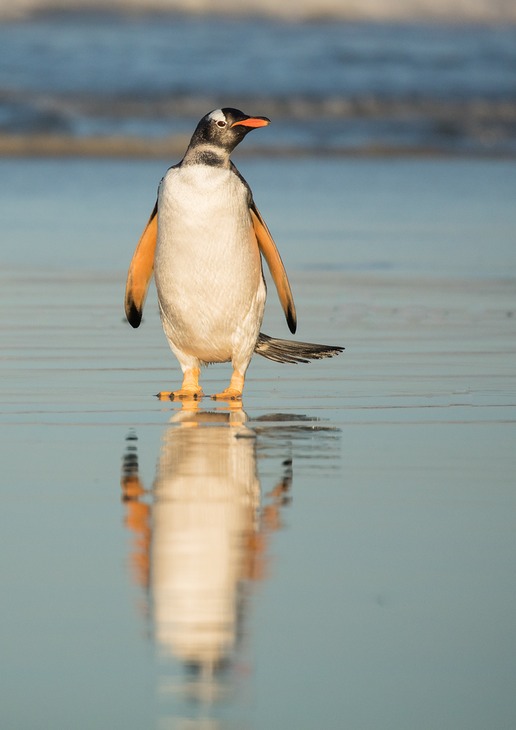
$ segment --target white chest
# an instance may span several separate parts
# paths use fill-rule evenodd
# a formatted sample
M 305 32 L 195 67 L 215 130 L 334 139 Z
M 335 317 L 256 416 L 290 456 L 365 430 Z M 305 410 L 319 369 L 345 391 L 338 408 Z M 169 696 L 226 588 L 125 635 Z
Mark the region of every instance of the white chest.
M 204 165 L 190 165 L 168 171 L 160 186 L 158 205 L 158 236 L 155 263 L 155 276 L 160 306 L 170 340 L 183 349 L 193 346 L 203 360 L 222 360 L 230 356 L 234 334 L 248 319 L 249 341 L 256 337 L 263 312 L 265 292 L 261 268 L 261 259 L 250 216 L 247 188 L 231 170 Z
M 173 288 L 177 293 L 177 287 L 194 279 L 198 285 L 223 286 L 227 279 L 240 281 L 243 288 L 250 286 L 256 287 L 257 275 L 261 270 L 260 257 L 253 230 L 248 204 L 248 194 L 245 185 L 231 170 L 205 165 L 190 165 L 168 171 L 160 186 L 158 206 L 158 235 L 155 268 L 158 289 L 163 289 L 167 281 L 174 280 Z
M 176 255 L 181 248 L 188 252 L 190 256 L 198 256 L 202 259 L 207 250 L 214 247 L 223 255 L 225 250 L 238 247 L 248 236 L 251 225 L 245 186 L 231 170 L 203 165 L 190 165 L 182 168 L 168 170 L 161 184 L 159 194 L 158 235 L 158 246 L 162 254 L 169 248 L 173 248 Z

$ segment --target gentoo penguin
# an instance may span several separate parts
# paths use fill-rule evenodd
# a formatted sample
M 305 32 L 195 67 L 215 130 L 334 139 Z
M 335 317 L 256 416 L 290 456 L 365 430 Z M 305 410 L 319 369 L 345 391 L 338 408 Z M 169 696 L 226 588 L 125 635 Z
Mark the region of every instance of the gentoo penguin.
M 251 130 L 269 125 L 270 120 L 265 117 L 249 116 L 232 107 L 212 111 L 200 119 L 182 161 L 168 169 L 159 186 L 157 201 L 134 254 L 128 273 L 125 297 L 125 310 L 128 321 L 135 328 L 139 326 L 149 282 L 154 272 L 162 325 L 172 351 L 179 361 L 183 374 L 181 389 L 158 393 L 159 398 L 198 398 L 203 395 L 199 379 L 201 364 L 231 361 L 233 368 L 230 384 L 223 392 L 213 395 L 214 399 L 228 400 L 241 399 L 246 371 L 254 352 L 275 361 L 294 363 L 334 356 L 342 351 L 341 347 L 288 341 L 270 337 L 260 332 L 266 297 L 266 288 L 262 270 L 261 253 L 266 260 L 291 332 L 296 331 L 296 313 L 291 289 L 280 255 L 265 223 L 254 202 L 250 188 L 230 159 L 230 154 Z

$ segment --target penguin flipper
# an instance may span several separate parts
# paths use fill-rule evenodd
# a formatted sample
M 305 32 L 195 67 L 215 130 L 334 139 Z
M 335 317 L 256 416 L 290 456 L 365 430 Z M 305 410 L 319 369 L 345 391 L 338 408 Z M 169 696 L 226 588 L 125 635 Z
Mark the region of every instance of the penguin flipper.
M 127 319 L 133 328 L 137 328 L 141 322 L 144 304 L 149 284 L 153 274 L 155 252 L 157 237 L 157 201 L 134 253 L 128 272 L 125 294 L 125 311 Z
M 277 290 L 280 301 L 286 317 L 287 323 L 291 332 L 295 333 L 297 325 L 296 311 L 292 293 L 286 272 L 281 258 L 275 243 L 261 215 L 253 202 L 250 207 L 251 217 L 259 248 L 266 261 Z

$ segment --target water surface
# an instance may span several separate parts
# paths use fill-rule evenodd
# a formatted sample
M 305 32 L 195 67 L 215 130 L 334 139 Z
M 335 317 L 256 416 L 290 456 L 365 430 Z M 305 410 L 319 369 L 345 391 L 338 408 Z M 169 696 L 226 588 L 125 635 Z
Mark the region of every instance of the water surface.
M 153 293 L 141 328 L 135 332 L 122 319 L 124 272 L 152 202 L 162 163 L 26 160 L 1 162 L 2 195 L 0 413 L 2 460 L 0 531 L 2 682 L 0 716 L 5 727 L 250 728 L 425 728 L 504 729 L 514 726 L 516 633 L 514 445 L 516 420 L 514 207 L 515 165 L 498 162 L 264 160 L 239 163 L 276 238 L 289 270 L 300 319 L 299 338 L 346 345 L 342 357 L 305 366 L 282 366 L 256 358 L 250 368 L 242 410 L 203 399 L 195 411 L 155 400 L 154 392 L 179 382 L 180 374 L 161 331 Z M 287 337 L 281 311 L 270 286 L 265 332 Z M 216 392 L 228 380 L 228 367 L 218 365 L 204 373 L 205 392 Z

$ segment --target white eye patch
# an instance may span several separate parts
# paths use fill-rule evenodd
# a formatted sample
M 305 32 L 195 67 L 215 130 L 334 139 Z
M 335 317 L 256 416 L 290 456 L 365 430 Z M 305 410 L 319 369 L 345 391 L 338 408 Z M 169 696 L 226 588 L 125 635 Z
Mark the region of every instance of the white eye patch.
M 225 124 L 227 122 L 226 118 L 221 109 L 217 109 L 213 111 L 208 115 L 209 119 L 214 121 L 217 122 L 221 122 Z

